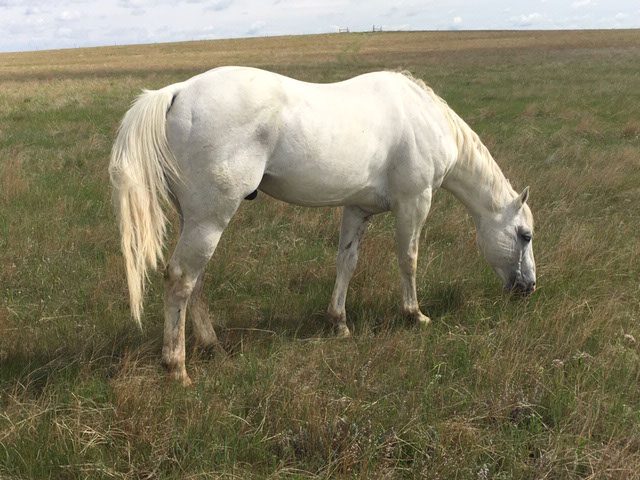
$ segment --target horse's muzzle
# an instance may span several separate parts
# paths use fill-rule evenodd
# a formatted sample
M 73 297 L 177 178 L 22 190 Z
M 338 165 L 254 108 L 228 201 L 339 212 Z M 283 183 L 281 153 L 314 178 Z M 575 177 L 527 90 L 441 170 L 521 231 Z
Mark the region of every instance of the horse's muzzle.
M 514 282 L 511 286 L 506 289 L 515 294 L 525 296 L 531 295 L 536 289 L 536 281 L 531 281 L 529 282 Z

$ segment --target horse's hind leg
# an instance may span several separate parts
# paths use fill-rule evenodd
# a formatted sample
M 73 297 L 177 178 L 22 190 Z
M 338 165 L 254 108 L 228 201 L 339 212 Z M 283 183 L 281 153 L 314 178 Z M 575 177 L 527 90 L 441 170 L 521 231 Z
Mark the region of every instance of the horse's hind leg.
M 359 243 L 365 231 L 370 215 L 357 207 L 344 206 L 339 242 L 339 248 L 337 258 L 337 276 L 330 304 L 328 308 L 328 314 L 330 319 L 335 326 L 337 335 L 344 337 L 349 336 L 350 332 L 346 324 L 346 311 L 345 307 L 348 285 L 355 269 L 357 264 Z
M 187 310 L 192 322 L 193 328 L 197 343 L 204 348 L 210 348 L 218 346 L 218 340 L 209 313 L 207 304 L 203 297 L 203 291 L 205 272 L 203 271 L 198 277 L 190 297 Z M 179 215 L 180 225 L 180 235 L 184 230 L 184 220 L 180 205 L 176 198 L 172 196 L 173 203 Z
M 431 190 L 429 189 L 420 196 L 399 201 L 394 209 L 394 213 L 396 217 L 396 245 L 398 261 L 401 276 L 402 296 L 402 310 L 404 314 L 410 317 L 419 325 L 427 325 L 431 320 L 421 312 L 417 298 L 416 285 L 416 276 L 417 262 L 420 233 L 431 204 Z
M 172 378 L 186 385 L 190 384 L 185 365 L 185 324 L 186 310 L 193 292 L 199 293 L 198 278 L 202 276 L 208 261 L 212 255 L 224 230 L 245 196 L 257 188 L 264 172 L 264 160 L 259 151 L 236 152 L 235 157 L 229 158 L 224 162 L 216 161 L 212 152 L 205 150 L 199 153 L 205 157 L 193 156 L 189 165 L 193 170 L 183 169 L 185 187 L 178 194 L 184 221 L 183 230 L 173 255 L 168 265 L 165 279 L 165 324 L 163 354 L 163 362 Z M 215 334 L 197 297 L 191 305 L 196 307 L 193 315 L 196 333 L 200 341 L 215 342 Z
M 219 346 L 217 336 L 215 332 L 206 301 L 203 295 L 203 291 L 205 272 L 203 271 L 198 277 L 190 298 L 188 306 L 188 314 L 191 319 L 194 333 L 197 344 L 204 348 L 211 348 Z
M 215 249 L 226 224 L 221 224 L 217 222 L 208 222 L 195 225 L 186 224 L 165 273 L 165 284 L 164 307 L 165 316 L 164 341 L 162 355 L 163 363 L 171 378 L 189 386 L 191 382 L 186 372 L 185 359 L 185 321 L 187 305 L 198 280 Z
M 187 305 L 195 307 L 193 317 L 197 336 L 206 342 L 216 342 L 215 333 L 198 297 L 190 304 L 190 298 L 194 292 L 199 295 L 203 280 L 198 284 L 199 278 L 203 276 L 206 265 L 214 252 L 224 230 L 246 194 L 243 188 L 238 190 L 217 188 L 213 180 L 206 189 L 198 184 L 194 190 L 202 193 L 196 196 L 192 194 L 182 202 L 183 226 L 179 241 L 166 269 L 164 306 L 165 314 L 164 340 L 162 358 L 170 377 L 186 386 L 191 383 L 186 371 L 185 362 L 185 322 Z M 235 173 L 239 178 L 248 178 L 252 188 L 258 187 L 261 171 L 243 172 L 239 167 Z M 191 181 L 194 186 L 197 182 Z

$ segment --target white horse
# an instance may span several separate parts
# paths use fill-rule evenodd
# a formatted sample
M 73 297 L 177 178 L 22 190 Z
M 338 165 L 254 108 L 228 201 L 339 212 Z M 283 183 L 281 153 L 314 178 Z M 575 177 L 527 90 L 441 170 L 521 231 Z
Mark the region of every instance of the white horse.
M 310 84 L 258 69 L 242 67 L 221 67 L 156 91 L 144 91 L 125 115 L 114 144 L 109 168 L 120 227 L 133 318 L 140 322 L 147 270 L 162 262 L 166 220 L 161 202 L 171 201 L 180 213 L 181 235 L 165 272 L 163 363 L 171 377 L 185 384 L 191 383 L 185 369 L 185 317 L 188 305 L 197 342 L 210 347 L 218 341 L 201 297 L 204 270 L 224 230 L 244 198 L 252 198 L 258 190 L 283 201 L 304 206 L 344 206 L 337 259 L 337 278 L 327 313 L 340 336 L 349 336 L 345 308 L 346 292 L 357 262 L 359 242 L 372 215 L 390 210 L 395 215 L 397 252 L 401 275 L 403 312 L 423 326 L 431 320 L 420 311 L 415 281 L 419 236 L 435 190 L 441 186 L 450 191 L 466 206 L 476 224 L 478 245 L 507 288 L 529 293 L 535 289 L 535 266 L 532 248 L 533 220 L 527 203 L 528 187 L 518 196 L 473 130 L 421 81 L 403 73 L 374 72 L 333 84 Z

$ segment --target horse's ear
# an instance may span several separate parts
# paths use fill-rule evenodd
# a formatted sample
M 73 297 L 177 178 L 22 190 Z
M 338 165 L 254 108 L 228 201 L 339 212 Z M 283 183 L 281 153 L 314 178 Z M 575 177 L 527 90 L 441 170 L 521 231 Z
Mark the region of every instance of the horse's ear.
M 529 186 L 527 186 L 518 197 L 517 202 L 518 207 L 521 208 L 527 201 L 529 197 Z

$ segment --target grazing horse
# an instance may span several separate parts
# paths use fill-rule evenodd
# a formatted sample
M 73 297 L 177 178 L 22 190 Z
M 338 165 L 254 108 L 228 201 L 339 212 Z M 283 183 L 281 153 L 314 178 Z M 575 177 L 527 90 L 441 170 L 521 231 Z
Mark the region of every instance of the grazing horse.
M 479 248 L 508 289 L 530 294 L 535 288 L 535 266 L 532 248 L 533 220 L 527 203 L 528 187 L 517 195 L 479 138 L 461 118 L 423 82 L 406 73 L 374 72 L 333 84 L 311 84 L 258 69 L 242 67 L 221 67 L 155 91 L 144 91 L 123 118 L 113 149 L 109 168 L 120 229 L 133 318 L 140 322 L 147 271 L 162 263 L 166 220 L 161 203 L 173 203 L 180 215 L 180 238 L 165 271 L 163 362 L 171 377 L 186 385 L 190 383 L 185 366 L 185 317 L 189 309 L 197 342 L 209 347 L 217 344 L 217 338 L 201 295 L 205 268 L 225 228 L 243 199 L 255 196 L 257 189 L 281 201 L 304 206 L 344 206 L 337 259 L 337 278 L 327 313 L 340 337 L 350 335 L 346 322 L 345 302 L 348 285 L 357 263 L 359 243 L 373 214 L 390 211 L 395 215 L 396 247 L 401 277 L 402 311 L 423 326 L 431 320 L 419 310 L 415 280 L 419 238 L 435 190 L 441 186 L 453 193 L 467 208 L 475 223 Z

